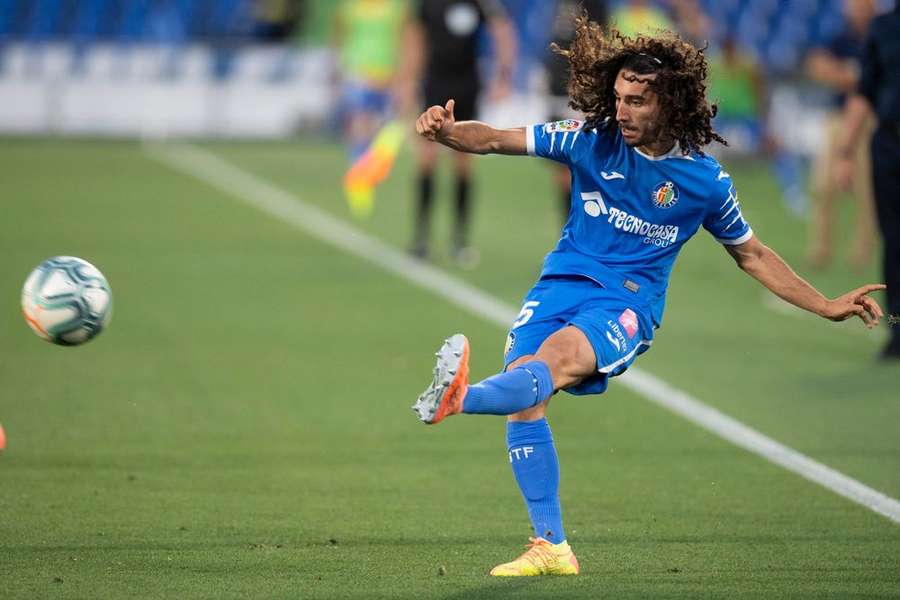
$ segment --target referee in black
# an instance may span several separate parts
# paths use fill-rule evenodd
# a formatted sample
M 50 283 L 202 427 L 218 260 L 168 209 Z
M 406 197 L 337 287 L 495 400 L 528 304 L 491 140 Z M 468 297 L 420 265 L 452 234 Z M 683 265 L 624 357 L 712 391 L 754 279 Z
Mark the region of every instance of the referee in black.
M 896 2 L 893 10 L 876 18 L 871 22 L 862 57 L 860 79 L 857 90 L 847 101 L 844 116 L 844 130 L 839 149 L 841 157 L 837 167 L 837 176 L 844 187 L 848 187 L 854 176 L 868 176 L 871 174 L 853 173 L 852 159 L 865 119 L 874 112 L 878 125 L 871 141 L 873 187 L 878 220 L 883 239 L 883 265 L 889 315 L 890 339 L 880 355 L 884 360 L 900 360 L 900 260 L 900 2 Z
M 474 119 L 481 87 L 477 62 L 480 33 L 486 27 L 493 39 L 495 60 L 491 96 L 498 100 L 509 93 L 516 45 L 514 28 L 499 0 L 418 0 L 410 30 L 404 37 L 404 70 L 412 81 L 421 81 L 424 106 L 445 105 L 450 98 L 455 100 L 454 114 L 457 121 Z M 414 236 L 410 252 L 421 259 L 429 256 L 429 240 L 434 191 L 434 171 L 438 160 L 439 145 L 425 142 L 417 148 L 418 168 L 417 199 Z M 477 252 L 470 246 L 469 233 L 471 208 L 470 155 L 454 152 L 455 192 L 455 223 L 452 251 L 453 259 L 463 267 L 474 267 L 478 259 Z

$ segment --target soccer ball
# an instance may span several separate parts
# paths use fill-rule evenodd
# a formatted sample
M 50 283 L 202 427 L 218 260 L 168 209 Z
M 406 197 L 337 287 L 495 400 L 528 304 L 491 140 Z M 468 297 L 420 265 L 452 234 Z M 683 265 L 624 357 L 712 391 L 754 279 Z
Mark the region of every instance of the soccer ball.
M 110 321 L 112 310 L 112 295 L 107 281 L 101 272 L 91 264 L 79 258 L 67 256 L 58 256 L 46 260 L 31 272 L 23 287 L 21 300 L 25 320 L 34 332 L 40 337 L 55 344 L 64 345 L 78 345 L 91 339 L 101 332 Z

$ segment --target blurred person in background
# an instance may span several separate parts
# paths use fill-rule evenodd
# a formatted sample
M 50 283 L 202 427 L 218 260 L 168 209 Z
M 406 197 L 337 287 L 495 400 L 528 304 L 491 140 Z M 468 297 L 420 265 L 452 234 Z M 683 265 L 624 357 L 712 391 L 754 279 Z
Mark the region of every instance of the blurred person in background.
M 806 60 L 805 69 L 808 77 L 832 90 L 831 108 L 826 125 L 827 139 L 816 158 L 813 169 L 813 199 L 808 242 L 807 261 L 813 268 L 824 268 L 832 261 L 834 246 L 834 226 L 839 190 L 833 174 L 838 155 L 842 123 L 841 110 L 848 96 L 858 85 L 862 48 L 870 21 L 875 15 L 875 0 L 845 0 L 843 5 L 846 22 L 844 29 L 820 46 L 812 49 Z M 853 198 L 856 210 L 850 264 L 858 271 L 870 262 L 875 242 L 875 225 L 871 178 L 858 176 L 853 187 Z M 860 144 L 854 156 L 855 168 L 860 173 L 870 172 L 871 158 L 867 144 Z M 870 117 L 863 122 L 861 134 L 868 140 L 874 129 L 874 117 Z
M 604 0 L 557 0 L 552 32 L 553 43 L 560 47 L 569 47 L 574 39 L 575 33 L 575 18 L 586 12 L 588 19 L 606 26 L 609 18 L 608 3 Z M 568 91 L 569 75 L 569 65 L 566 59 L 548 47 L 544 62 L 548 80 L 548 121 L 561 121 L 567 119 L 583 119 L 583 115 L 570 108 Z M 564 165 L 552 164 L 554 181 L 558 194 L 562 224 L 568 220 L 571 206 L 571 176 L 568 168 Z
M 374 135 L 389 115 L 396 90 L 401 37 L 409 19 L 409 8 L 407 0 L 344 0 L 337 10 L 336 16 L 335 35 L 340 54 L 341 75 L 343 82 L 341 113 L 346 115 L 345 137 L 349 146 L 351 163 L 360 157 L 366 150 Z
M 802 217 L 806 214 L 808 202 L 798 159 L 783 147 L 779 140 L 768 129 L 770 101 L 765 71 L 754 56 L 742 48 L 734 36 L 726 35 L 719 48 L 710 58 L 708 92 L 719 104 L 714 124 L 730 142 L 729 149 L 717 150 L 723 155 L 729 152 L 762 154 L 769 160 L 786 206 L 795 216 Z
M 839 183 L 846 188 L 857 178 L 872 178 L 876 211 L 883 242 L 883 262 L 890 330 L 890 339 L 880 355 L 884 360 L 900 361 L 900 197 L 897 192 L 900 188 L 900 3 L 896 3 L 892 11 L 872 20 L 862 50 L 860 75 L 856 90 L 849 96 L 845 108 L 842 134 L 839 139 L 836 172 Z M 866 121 L 874 116 L 878 124 L 871 139 L 871 171 L 861 172 L 854 166 L 857 147 L 864 136 Z
M 704 46 L 710 29 L 710 22 L 698 0 L 627 0 L 620 3 L 612 13 L 610 21 L 623 36 L 632 37 L 639 34 L 652 35 L 662 30 L 674 31 L 688 41 L 699 46 Z
M 650 35 L 660 30 L 676 31 L 676 28 L 665 11 L 657 5 L 648 0 L 626 0 L 615 9 L 611 16 L 611 23 L 623 36 L 633 37 L 639 34 Z
M 717 101 L 718 109 L 715 119 L 715 125 L 731 143 L 732 147 L 744 152 L 752 151 L 758 148 L 765 135 L 767 104 L 766 83 L 760 66 L 753 55 L 743 50 L 733 36 L 727 35 L 709 61 L 710 68 L 708 90 L 709 95 Z
M 697 0 L 669 0 L 672 14 L 678 31 L 681 36 L 698 47 L 706 45 L 711 27 L 709 18 Z
M 516 47 L 516 35 L 512 24 L 498 0 L 419 0 L 408 31 L 404 38 L 404 77 L 407 86 L 405 106 L 414 106 L 414 97 L 421 82 L 425 105 L 443 104 L 450 97 L 456 98 L 456 114 L 462 119 L 474 119 L 482 86 L 477 65 L 479 34 L 486 24 L 493 41 L 495 58 L 492 84 L 488 94 L 492 100 L 500 100 L 510 93 Z M 438 145 L 420 142 L 417 150 L 418 168 L 414 233 L 410 254 L 425 260 L 429 255 L 429 239 L 434 200 L 434 174 L 440 150 Z M 453 151 L 455 178 L 455 225 L 451 250 L 454 261 L 464 268 L 471 268 L 478 264 L 478 252 L 470 245 L 471 187 L 471 156 Z

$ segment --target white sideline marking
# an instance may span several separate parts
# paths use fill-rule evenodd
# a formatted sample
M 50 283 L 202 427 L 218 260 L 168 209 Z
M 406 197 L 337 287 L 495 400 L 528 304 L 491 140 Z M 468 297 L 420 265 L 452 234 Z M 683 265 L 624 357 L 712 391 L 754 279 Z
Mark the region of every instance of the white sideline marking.
M 900 502 L 857 481 L 782 444 L 705 404 L 654 376 L 642 371 L 637 371 L 632 367 L 622 377 L 632 389 L 647 399 L 692 422 L 728 441 L 828 489 L 900 524 Z
M 312 205 L 303 202 L 294 195 L 202 149 L 187 144 L 153 145 L 144 146 L 148 155 L 178 171 L 196 178 L 237 199 L 301 230 L 313 237 L 381 267 L 500 327 L 507 328 L 517 315 L 517 308 L 497 299 L 466 282 L 437 268 L 409 257 L 402 252 Z M 712 433 L 900 524 L 900 502 L 773 440 L 751 428 L 705 404 L 654 376 L 632 366 L 619 380 L 634 392 Z

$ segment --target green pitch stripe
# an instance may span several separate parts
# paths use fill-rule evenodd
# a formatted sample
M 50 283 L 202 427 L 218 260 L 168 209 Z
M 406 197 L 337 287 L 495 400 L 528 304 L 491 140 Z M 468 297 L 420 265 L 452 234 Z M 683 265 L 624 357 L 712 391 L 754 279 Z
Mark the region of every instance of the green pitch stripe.
M 444 299 L 506 329 L 514 319 L 517 309 L 445 271 L 409 257 L 399 250 L 331 215 L 302 201 L 294 195 L 198 147 L 182 144 L 163 145 L 152 144 L 145 147 L 146 154 L 176 170 L 191 176 L 328 244 L 336 246 L 355 256 L 378 265 L 387 271 L 436 294 Z M 632 366 L 619 380 L 634 392 L 739 447 L 743 448 L 900 524 L 900 502 L 794 450 L 707 405 L 649 373 Z

